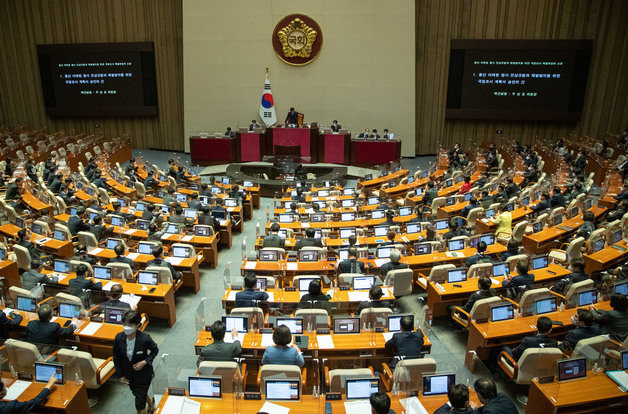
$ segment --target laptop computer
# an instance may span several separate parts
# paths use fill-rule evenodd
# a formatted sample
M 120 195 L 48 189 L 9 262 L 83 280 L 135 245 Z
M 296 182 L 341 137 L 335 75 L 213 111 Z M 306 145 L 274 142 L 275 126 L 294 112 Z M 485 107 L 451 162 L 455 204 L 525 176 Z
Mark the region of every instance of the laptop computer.
M 303 318 L 292 318 L 276 317 L 275 327 L 282 325 L 284 325 L 288 327 L 293 335 L 303 335 Z
M 400 323 L 402 318 L 406 316 L 410 316 L 412 319 L 412 326 L 414 326 L 414 315 L 412 314 L 396 314 L 392 315 L 389 315 L 387 319 L 387 328 L 388 332 L 400 332 L 401 328 Z
M 554 312 L 557 310 L 556 297 L 552 297 L 548 298 L 542 299 L 535 301 L 535 314 L 538 315 Z
M 59 317 L 68 319 L 77 318 L 80 316 L 80 305 L 76 304 L 67 303 L 59 302 Z
M 354 276 L 352 279 L 353 286 L 353 290 L 369 290 L 375 283 L 375 276 Z
M 248 317 L 236 316 L 223 316 L 222 319 L 223 323 L 225 323 L 226 327 L 226 332 L 230 332 L 235 329 L 239 333 L 248 333 Z
M 122 324 L 124 316 L 129 309 L 121 309 L 105 307 L 104 311 L 104 322 L 112 324 Z
M 356 334 L 360 333 L 360 317 L 334 317 L 334 334 Z
M 35 362 L 35 381 L 38 382 L 44 383 L 48 382 L 50 378 L 54 375 L 56 384 L 64 384 L 64 368 L 62 364 L 45 363 L 41 362 Z

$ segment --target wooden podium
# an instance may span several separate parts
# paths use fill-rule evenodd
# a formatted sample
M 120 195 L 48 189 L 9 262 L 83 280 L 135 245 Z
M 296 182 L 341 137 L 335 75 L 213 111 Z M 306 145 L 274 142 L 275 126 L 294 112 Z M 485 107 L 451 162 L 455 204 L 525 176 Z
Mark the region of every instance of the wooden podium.
M 276 147 L 290 147 L 295 146 L 300 148 L 300 152 L 296 155 L 303 157 L 309 157 L 311 163 L 318 163 L 318 153 L 317 149 L 318 141 L 318 127 L 288 128 L 290 127 L 274 127 L 270 129 L 271 135 L 268 140 L 269 148 L 268 154 L 275 154 Z

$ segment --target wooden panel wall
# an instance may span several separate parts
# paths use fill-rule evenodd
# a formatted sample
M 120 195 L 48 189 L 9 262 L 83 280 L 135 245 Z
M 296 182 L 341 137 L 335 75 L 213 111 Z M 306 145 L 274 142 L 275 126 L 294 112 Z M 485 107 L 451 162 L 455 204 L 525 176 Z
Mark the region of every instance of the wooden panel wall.
M 628 24 L 628 1 L 621 0 L 416 0 L 417 25 L 416 40 L 416 154 L 435 153 L 440 145 L 447 147 L 456 142 L 468 147 L 486 140 L 497 142 L 509 138 L 518 139 L 527 144 L 537 139 L 554 140 L 558 137 L 576 137 L 584 135 L 603 137 L 607 131 L 616 132 L 628 127 Z M 594 39 L 594 49 L 581 121 L 569 124 L 548 122 L 445 120 L 445 110 L 449 55 L 449 40 L 454 38 L 489 39 Z
M 182 0 L 0 0 L 0 124 L 9 126 L 26 125 L 33 129 L 47 126 L 49 131 L 65 130 L 89 133 L 103 132 L 106 136 L 119 136 L 126 133 L 131 137 L 133 148 L 157 148 L 173 150 L 183 150 Z M 155 51 L 159 115 L 155 117 L 129 118 L 49 118 L 45 115 L 35 44 L 65 43 L 135 42 L 150 41 L 154 42 Z

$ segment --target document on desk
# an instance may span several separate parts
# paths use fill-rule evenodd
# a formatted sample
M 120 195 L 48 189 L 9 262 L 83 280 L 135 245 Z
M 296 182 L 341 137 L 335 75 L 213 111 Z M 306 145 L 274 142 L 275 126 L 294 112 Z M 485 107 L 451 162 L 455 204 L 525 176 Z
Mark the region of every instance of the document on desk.
M 115 283 L 111 281 L 105 281 L 104 283 L 103 281 L 102 290 L 105 291 L 110 291 L 111 289 L 116 283 Z
M 287 262 L 286 265 L 286 270 L 294 271 L 298 270 L 298 263 L 294 262 Z
M 183 414 L 199 414 L 200 412 L 201 407 L 201 403 L 188 398 L 185 398 L 183 402 L 182 407 L 180 413 Z
M 181 241 L 186 242 L 188 242 L 192 240 L 194 236 L 190 235 L 187 235 L 183 237 L 182 236 Z
M 610 378 L 623 388 L 628 390 L 628 374 L 624 371 L 611 371 L 607 372 L 607 374 Z
M 335 347 L 333 340 L 332 335 L 317 335 L 316 338 L 318 345 L 318 349 L 334 349 Z
M 52 239 L 45 237 L 37 240 L 35 241 L 39 244 L 43 244 Z
M 367 291 L 349 291 L 348 294 L 349 301 L 352 302 L 368 301 L 369 299 L 369 292 Z
M 97 248 L 99 247 L 95 248 L 94 248 L 89 251 L 88 254 L 95 255 L 96 255 L 100 253 L 105 249 L 101 248 Z
M 238 291 L 230 291 L 228 295 L 226 300 L 229 301 L 235 301 L 236 295 Z
M 271 414 L 287 414 L 290 412 L 290 408 L 284 407 L 280 405 L 266 401 L 259 411 L 264 413 Z
M 90 323 L 85 326 L 79 333 L 85 335 L 94 335 L 103 325 L 103 323 L 90 322 Z
M 132 308 L 137 306 L 137 305 L 141 299 L 141 296 L 137 296 L 133 294 L 123 294 L 120 300 L 123 302 L 128 303 Z
M 456 258 L 463 258 L 465 257 L 465 253 L 460 251 L 455 251 L 457 252 L 445 252 L 445 253 L 447 257 Z
M 126 229 L 124 232 L 124 234 L 129 235 L 133 235 L 136 231 L 136 229 Z
M 161 414 L 180 414 L 183 406 L 183 402 L 187 398 L 183 396 L 168 396 L 168 397 L 160 413 Z
M 257 262 L 255 261 L 247 261 L 244 265 L 244 269 L 251 270 L 257 269 L 256 268 L 256 266 Z
M 186 258 L 172 257 L 166 257 L 164 260 L 168 262 L 174 266 L 180 265 L 185 259 Z
M 57 282 L 61 282 L 63 280 L 67 277 L 69 276 L 65 274 L 53 274 L 55 278 L 56 276 L 57 278 Z
M 490 278 L 493 284 L 498 285 L 500 284 L 499 281 L 491 277 L 492 278 Z
M 266 347 L 274 345 L 273 338 L 272 339 L 273 334 L 262 334 L 261 347 L 267 348 Z
M 7 388 L 7 393 L 4 399 L 9 400 L 14 400 L 18 398 L 32 383 L 31 381 L 27 381 L 17 380 L 11 386 Z
M 134 261 L 139 257 L 140 253 L 129 253 L 126 257 L 131 260 Z
M 267 300 L 267 302 L 274 302 L 274 292 L 267 292 L 268 296 L 269 296 Z
M 3 311 L 6 314 L 4 315 L 9 315 L 10 313 L 14 311 L 14 309 L 10 308 L 6 307 L 8 308 L 4 308 Z
M 371 406 L 369 400 L 360 400 L 356 401 L 348 401 L 344 403 L 345 409 L 346 414 L 362 414 L 367 413 L 371 410 Z
M 417 397 L 411 397 L 404 399 L 400 400 L 401 405 L 403 406 L 407 414 L 429 414 L 428 412 L 421 403 Z
M 375 259 L 374 262 L 376 267 L 380 267 L 386 263 L 387 263 L 391 260 L 387 259 Z

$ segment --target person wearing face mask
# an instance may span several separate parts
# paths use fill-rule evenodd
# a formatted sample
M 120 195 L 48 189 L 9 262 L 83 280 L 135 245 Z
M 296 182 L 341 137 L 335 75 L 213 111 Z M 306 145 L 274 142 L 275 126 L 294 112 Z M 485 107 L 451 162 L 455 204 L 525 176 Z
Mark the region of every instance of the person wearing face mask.
M 123 332 L 118 333 L 115 338 L 113 348 L 113 359 L 115 368 L 121 377 L 121 383 L 128 383 L 131 391 L 135 398 L 135 406 L 138 414 L 145 414 L 147 410 L 147 402 L 149 413 L 154 409 L 154 399 L 148 395 L 150 384 L 154 375 L 152 364 L 159 350 L 157 345 L 148 334 L 138 330 L 142 321 L 139 312 L 132 310 L 126 313 L 123 318 Z
M 563 342 L 559 343 L 558 348 L 564 352 L 573 350 L 579 341 L 585 339 L 604 334 L 603 330 L 599 326 L 594 323 L 594 317 L 589 309 L 582 308 L 578 308 L 576 313 L 572 316 L 571 321 L 575 326 L 575 329 L 570 330 L 564 338 Z
M 27 413 L 41 405 L 46 401 L 51 392 L 55 388 L 56 376 L 52 375 L 45 387 L 39 394 L 30 400 L 20 402 L 16 399 L 9 401 L 3 401 L 7 394 L 8 390 L 4 382 L 0 381 L 0 414 L 4 414 Z

